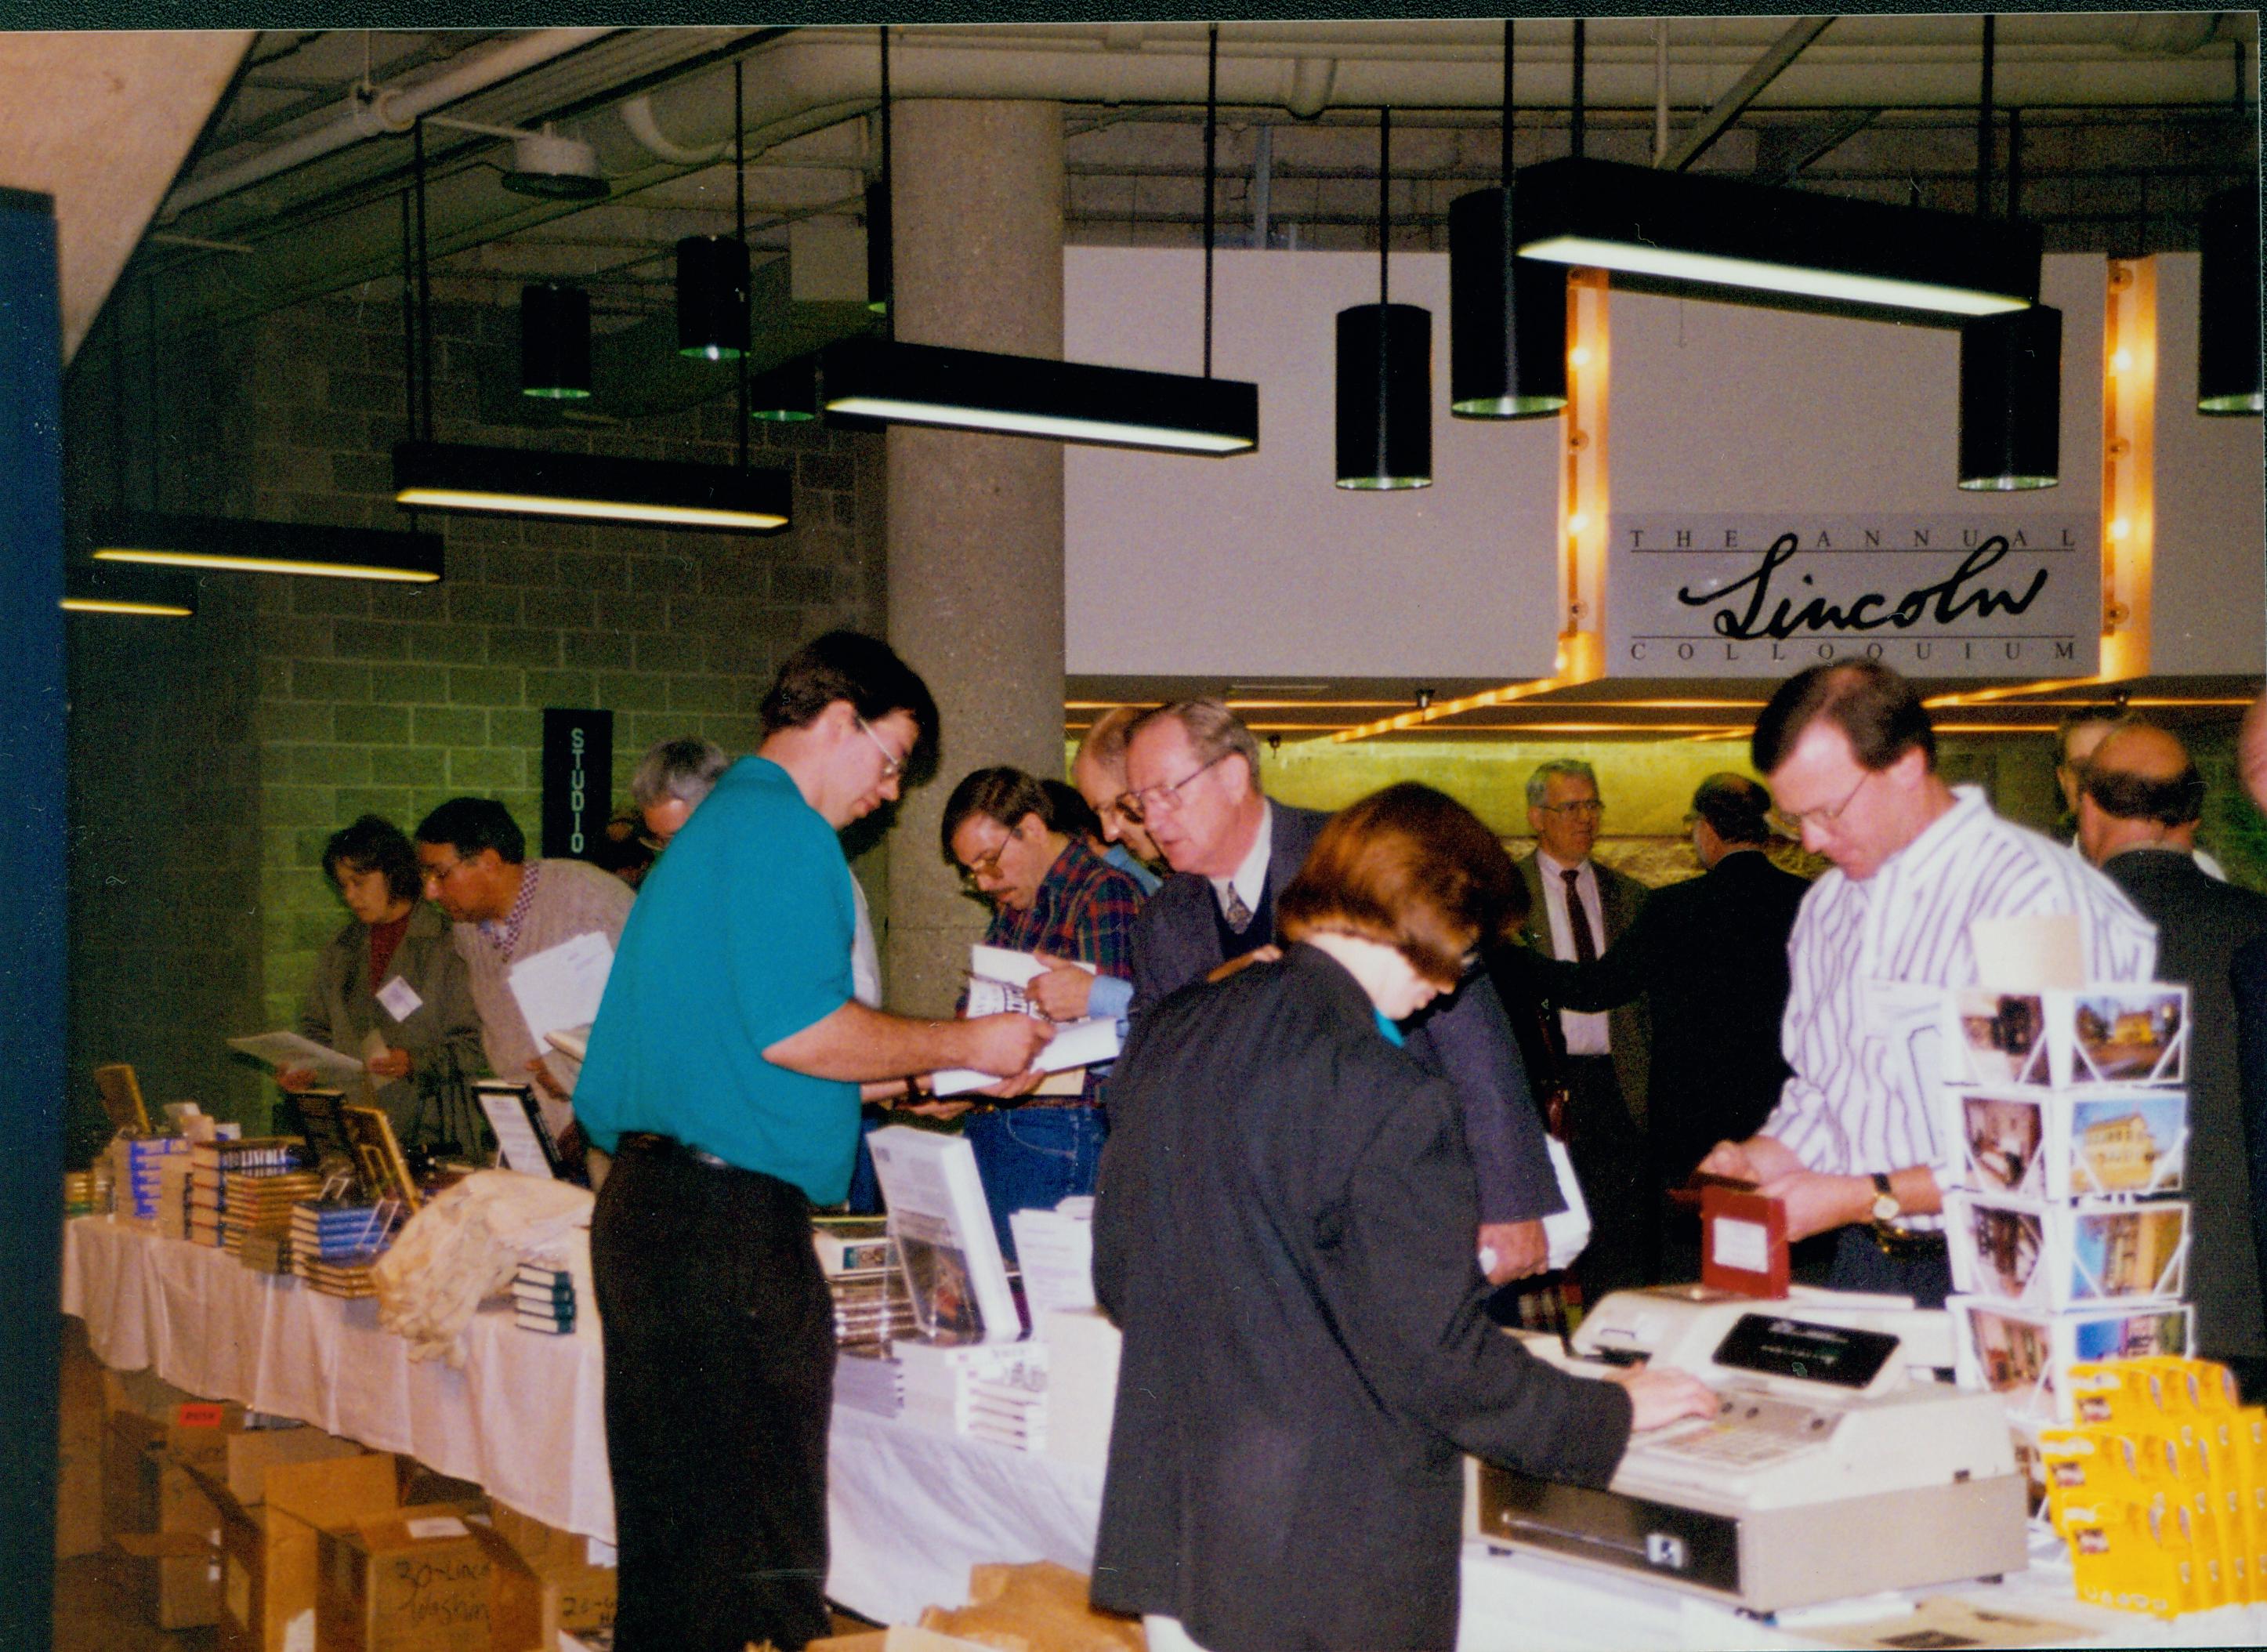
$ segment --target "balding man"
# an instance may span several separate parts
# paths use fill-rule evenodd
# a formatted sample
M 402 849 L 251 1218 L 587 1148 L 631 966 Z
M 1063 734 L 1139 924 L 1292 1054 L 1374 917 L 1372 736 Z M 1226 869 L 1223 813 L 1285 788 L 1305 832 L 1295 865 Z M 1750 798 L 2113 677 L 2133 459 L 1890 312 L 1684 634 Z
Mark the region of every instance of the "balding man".
M 2238 1014 L 2230 975 L 2239 948 L 2267 930 L 2267 898 L 2210 878 L 2178 843 L 2177 828 L 2199 815 L 2205 784 L 2180 740 L 2167 730 L 2138 722 L 2116 726 L 2097 745 L 2086 767 L 2079 804 L 2079 847 L 2158 928 L 2158 976 L 2190 988 L 2190 1138 L 2184 1192 L 2193 1206 L 2188 1286 L 2197 1311 L 2197 1352 L 2231 1365 L 2251 1400 L 2267 1391 L 2267 1306 L 2263 1306 L 2238 1068 Z
M 1258 743 L 1225 704 L 1214 699 L 1169 704 L 1137 720 L 1126 745 L 1129 812 L 1145 826 L 1176 871 L 1144 907 L 1134 936 L 1134 1017 L 1229 961 L 1253 954 L 1274 942 L 1274 897 L 1296 875 L 1326 818 L 1323 813 L 1271 803 L 1259 786 Z M 1541 1218 L 1564 1209 L 1516 1042 L 1493 984 L 1478 973 L 1458 993 L 1412 1024 L 1406 1048 L 1427 1068 L 1452 1081 L 1464 1103 L 1465 1134 L 1478 1186 L 1482 1222 L 1477 1242 L 1492 1283 L 1538 1273 L 1547 1259 Z
M 1111 847 L 1104 860 L 1133 877 L 1145 896 L 1155 892 L 1161 883 L 1165 860 L 1135 810 L 1131 815 L 1125 806 L 1127 786 L 1126 755 L 1128 731 L 1143 713 L 1141 708 L 1118 705 L 1104 712 L 1089 729 L 1072 763 L 1070 782 L 1097 815 L 1102 837 Z

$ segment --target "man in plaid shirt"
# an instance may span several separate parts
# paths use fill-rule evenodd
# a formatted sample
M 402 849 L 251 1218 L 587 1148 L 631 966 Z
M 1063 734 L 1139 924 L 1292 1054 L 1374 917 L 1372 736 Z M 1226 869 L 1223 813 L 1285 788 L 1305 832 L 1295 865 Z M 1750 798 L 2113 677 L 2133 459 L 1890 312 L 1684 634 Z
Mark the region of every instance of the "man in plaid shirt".
M 1050 824 L 1045 792 L 1036 778 L 1010 767 L 973 771 L 957 786 L 944 808 L 940 835 L 945 857 L 994 910 L 986 944 L 1093 967 L 1085 997 L 1101 1002 L 1069 1002 L 1056 987 L 1043 1005 L 1057 1019 L 1121 1011 L 1126 993 L 1092 990 L 1102 981 L 1130 981 L 1132 931 L 1143 897 L 1133 878 Z M 1104 1130 L 1102 1071 L 1089 1068 L 1076 1095 L 1031 1095 L 1037 1080 L 1012 1081 L 985 1093 L 1015 1106 L 985 1106 L 966 1123 L 1003 1252 L 1012 1260 L 1015 1252 L 1007 1215 L 1015 1209 L 1051 1208 L 1064 1197 L 1091 1193 Z

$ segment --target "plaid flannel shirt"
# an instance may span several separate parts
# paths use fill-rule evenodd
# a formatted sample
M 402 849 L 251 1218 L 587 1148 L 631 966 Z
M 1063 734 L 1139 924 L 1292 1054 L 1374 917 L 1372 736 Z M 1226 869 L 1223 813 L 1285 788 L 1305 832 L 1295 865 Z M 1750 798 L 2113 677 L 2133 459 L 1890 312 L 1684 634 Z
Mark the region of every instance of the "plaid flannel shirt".
M 1050 868 L 1028 910 L 995 910 L 984 939 L 987 944 L 1023 952 L 1038 952 L 1094 965 L 1099 974 L 1130 980 L 1132 934 L 1144 897 L 1130 876 L 1097 857 L 1082 843 L 1073 840 Z M 1091 1104 L 1100 1099 L 1102 1078 L 1089 1068 L 1079 1102 Z M 1033 1098 L 1042 1105 L 1048 1098 Z

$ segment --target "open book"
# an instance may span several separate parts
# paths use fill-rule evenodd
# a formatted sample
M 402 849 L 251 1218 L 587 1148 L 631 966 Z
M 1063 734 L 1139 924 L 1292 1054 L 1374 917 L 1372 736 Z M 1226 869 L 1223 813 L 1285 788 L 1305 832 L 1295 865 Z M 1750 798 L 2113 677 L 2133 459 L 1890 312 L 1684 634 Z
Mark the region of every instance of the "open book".
M 971 979 L 965 1014 L 969 1017 L 1007 1012 L 1035 1013 L 1023 992 L 1026 985 L 1045 969 L 1033 955 L 979 944 L 972 947 Z M 1034 1062 L 1040 1072 L 1055 1073 L 1112 1061 L 1120 1052 L 1120 1039 L 1114 1018 L 1092 1017 L 1061 1024 Z M 967 1069 L 943 1069 L 932 1076 L 935 1094 L 945 1098 L 979 1090 L 999 1082 L 998 1076 Z

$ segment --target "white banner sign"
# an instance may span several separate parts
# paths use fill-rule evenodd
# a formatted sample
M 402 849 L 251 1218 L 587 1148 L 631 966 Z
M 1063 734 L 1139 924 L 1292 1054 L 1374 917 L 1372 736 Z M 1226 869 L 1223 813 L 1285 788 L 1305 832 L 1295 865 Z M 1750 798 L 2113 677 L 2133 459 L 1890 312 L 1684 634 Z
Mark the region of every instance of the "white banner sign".
M 2102 567 L 2095 520 L 2065 516 L 1943 513 L 1839 518 L 1658 512 L 1613 517 L 1607 568 L 1607 672 L 1616 677 L 1783 677 L 1821 661 L 1871 657 L 1918 678 L 2055 678 L 2094 675 L 2099 669 Z

